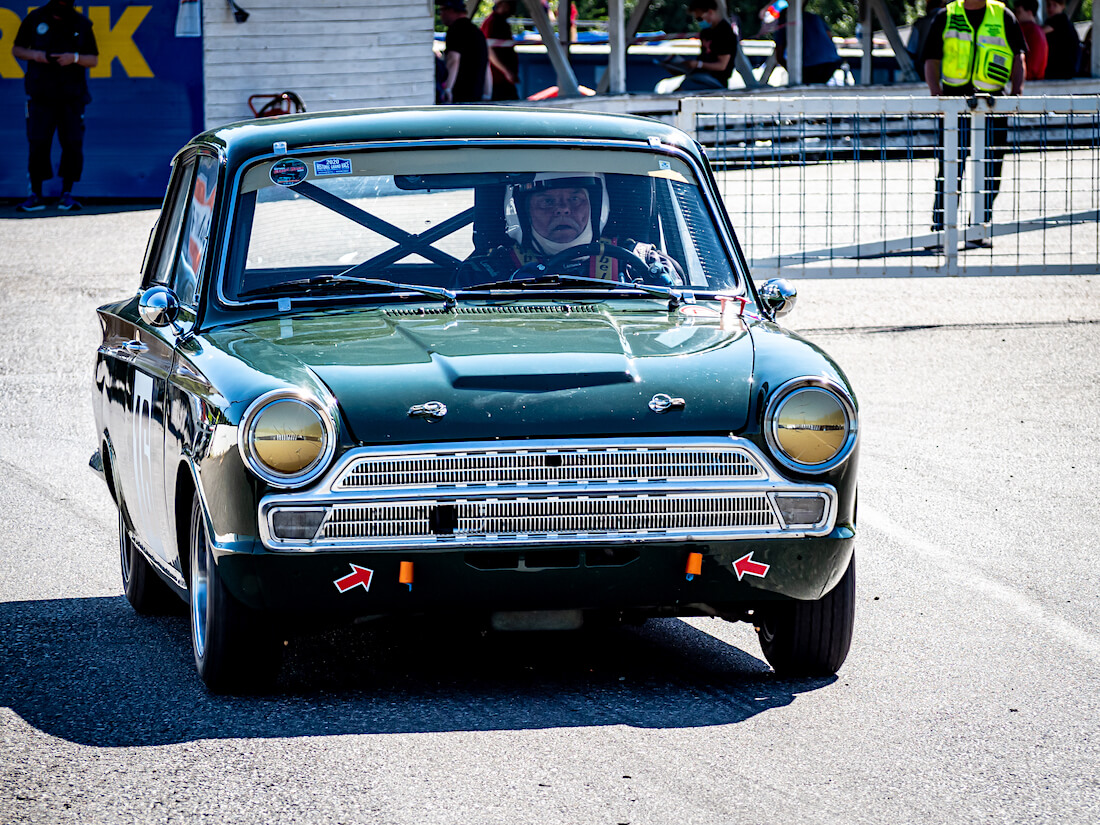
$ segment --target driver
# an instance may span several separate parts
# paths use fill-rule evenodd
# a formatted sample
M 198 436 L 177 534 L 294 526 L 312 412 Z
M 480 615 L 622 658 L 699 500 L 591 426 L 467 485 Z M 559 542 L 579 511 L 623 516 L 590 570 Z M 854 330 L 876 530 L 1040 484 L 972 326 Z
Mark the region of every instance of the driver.
M 507 186 L 504 201 L 505 230 L 510 242 L 468 259 L 460 277 L 463 286 L 495 279 L 533 277 L 544 273 L 539 267 L 556 257 L 576 273 L 576 267 L 585 264 L 583 275 L 610 280 L 627 280 L 642 275 L 633 271 L 628 277 L 623 260 L 598 248 L 588 252 L 584 249 L 595 242 L 625 249 L 642 259 L 659 280 L 670 283 L 682 283 L 684 279 L 678 265 L 652 245 L 604 236 L 610 209 L 604 176 L 600 173 L 539 173 L 529 183 Z M 568 252 L 576 249 L 576 260 L 570 260 Z

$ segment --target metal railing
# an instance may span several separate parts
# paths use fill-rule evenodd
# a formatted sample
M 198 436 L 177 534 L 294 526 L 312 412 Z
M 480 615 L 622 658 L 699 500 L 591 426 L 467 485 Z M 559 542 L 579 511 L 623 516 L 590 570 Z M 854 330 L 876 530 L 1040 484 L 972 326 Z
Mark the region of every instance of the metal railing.
M 795 97 L 703 97 L 682 99 L 677 123 L 706 146 L 732 220 L 757 277 L 936 275 L 1081 274 L 1100 272 L 1100 95 L 1021 97 L 845 97 L 820 95 Z

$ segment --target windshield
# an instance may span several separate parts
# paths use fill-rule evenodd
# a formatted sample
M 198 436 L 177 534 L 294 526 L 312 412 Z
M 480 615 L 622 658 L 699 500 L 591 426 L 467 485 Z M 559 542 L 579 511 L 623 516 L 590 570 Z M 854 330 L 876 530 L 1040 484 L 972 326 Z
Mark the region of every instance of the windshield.
M 740 282 L 691 168 L 679 159 L 655 152 L 541 148 L 512 149 L 495 146 L 290 156 L 255 163 L 242 175 L 229 262 L 221 288 L 222 299 L 233 302 L 286 297 L 337 299 L 369 293 L 421 292 L 403 287 L 421 287 L 482 294 L 511 288 L 604 289 L 646 284 L 690 290 L 736 291 Z

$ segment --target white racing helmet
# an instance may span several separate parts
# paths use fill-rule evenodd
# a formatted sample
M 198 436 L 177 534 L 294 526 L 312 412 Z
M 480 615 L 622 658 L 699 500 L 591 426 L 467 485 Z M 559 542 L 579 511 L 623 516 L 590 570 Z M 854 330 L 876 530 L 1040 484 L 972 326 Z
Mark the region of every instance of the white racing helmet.
M 598 239 L 606 226 L 609 215 L 609 202 L 604 175 L 597 172 L 549 172 L 536 174 L 530 183 L 510 185 L 505 188 L 504 213 L 506 235 L 521 246 L 526 238 L 545 253 L 551 255 L 571 247 L 583 245 Z M 536 192 L 550 189 L 582 187 L 588 191 L 591 208 L 589 226 L 573 241 L 562 244 L 536 237 L 531 228 L 528 211 L 521 207 L 521 201 Z M 599 215 L 598 228 L 592 226 L 592 215 Z

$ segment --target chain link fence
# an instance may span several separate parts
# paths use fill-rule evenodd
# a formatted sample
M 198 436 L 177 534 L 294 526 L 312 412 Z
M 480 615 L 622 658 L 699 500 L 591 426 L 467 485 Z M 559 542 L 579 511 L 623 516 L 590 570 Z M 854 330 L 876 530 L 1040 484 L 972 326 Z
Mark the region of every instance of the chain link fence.
M 729 212 L 756 277 L 1059 274 L 1096 273 L 1100 267 L 1100 95 L 1020 97 L 821 97 L 703 97 L 682 99 L 677 124 L 703 143 L 714 167 Z

